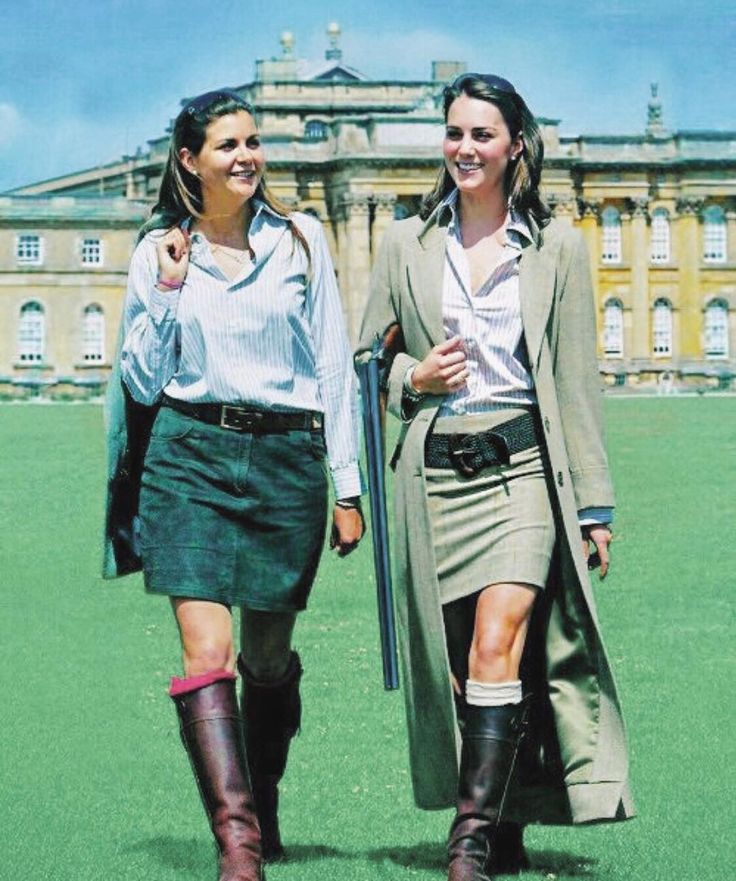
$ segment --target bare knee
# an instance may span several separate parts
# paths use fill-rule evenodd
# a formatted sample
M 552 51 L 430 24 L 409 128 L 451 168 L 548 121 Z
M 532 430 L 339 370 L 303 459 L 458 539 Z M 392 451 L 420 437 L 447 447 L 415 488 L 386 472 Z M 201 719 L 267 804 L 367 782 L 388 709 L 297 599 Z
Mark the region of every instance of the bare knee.
M 235 661 L 232 641 L 222 641 L 214 640 L 204 640 L 183 646 L 183 663 L 186 676 L 193 676 L 224 669 L 233 670 Z
M 499 622 L 494 623 L 474 633 L 469 655 L 469 678 L 481 681 L 507 681 L 514 672 L 514 649 L 517 639 L 517 629 Z

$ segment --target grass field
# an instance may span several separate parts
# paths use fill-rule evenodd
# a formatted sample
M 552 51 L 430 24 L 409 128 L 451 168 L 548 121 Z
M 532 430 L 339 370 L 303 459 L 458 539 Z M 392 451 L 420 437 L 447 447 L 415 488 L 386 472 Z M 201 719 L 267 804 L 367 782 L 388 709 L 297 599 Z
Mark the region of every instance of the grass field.
M 213 850 L 165 690 L 171 673 L 179 672 L 178 643 L 166 601 L 145 596 L 138 576 L 107 584 L 99 578 L 104 446 L 99 406 L 9 406 L 0 406 L 0 496 L 2 500 L 0 642 L 4 688 L 1 721 L 0 878 L 4 881 L 191 881 L 215 878 Z M 527 835 L 534 867 L 527 877 L 608 881 L 726 881 L 734 870 L 734 591 L 736 587 L 736 398 L 689 399 L 607 400 L 610 449 L 618 497 L 613 573 L 597 591 L 608 646 L 618 677 L 630 730 L 633 784 L 640 816 L 630 823 L 581 829 L 531 828 Z M 300 621 L 296 638 L 305 665 L 303 733 L 295 742 L 283 794 L 282 826 L 292 861 L 268 869 L 268 881 L 361 881 L 365 879 L 442 879 L 449 812 L 421 813 L 411 805 L 401 694 L 382 692 L 369 546 L 367 542 L 346 561 L 325 556 L 309 611 Z

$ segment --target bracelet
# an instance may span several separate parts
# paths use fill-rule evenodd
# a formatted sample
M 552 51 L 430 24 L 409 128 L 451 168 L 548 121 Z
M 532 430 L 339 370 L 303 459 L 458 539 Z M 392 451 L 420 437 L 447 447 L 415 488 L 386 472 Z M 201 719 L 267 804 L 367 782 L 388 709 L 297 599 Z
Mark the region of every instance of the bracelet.
M 348 510 L 353 509 L 361 510 L 361 500 L 359 496 L 342 499 L 338 499 L 335 503 L 337 507 Z
M 164 287 L 171 291 L 178 290 L 183 286 L 183 282 L 171 282 L 158 278 L 156 284 Z
M 414 365 L 408 369 L 404 379 L 403 388 L 403 395 L 411 402 L 415 404 L 419 403 L 425 396 L 423 393 L 418 391 L 414 388 L 412 383 L 413 375 L 416 365 Z

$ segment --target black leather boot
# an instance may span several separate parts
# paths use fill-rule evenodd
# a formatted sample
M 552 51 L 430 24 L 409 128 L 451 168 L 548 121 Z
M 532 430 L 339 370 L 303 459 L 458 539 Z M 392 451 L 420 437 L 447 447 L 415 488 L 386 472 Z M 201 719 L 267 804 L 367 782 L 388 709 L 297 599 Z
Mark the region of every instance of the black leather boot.
M 181 738 L 187 751 L 220 854 L 220 881 L 262 881 L 263 877 L 259 827 L 251 791 L 234 679 L 222 679 L 195 690 L 173 696 L 179 717 Z
M 524 826 L 517 823 L 501 820 L 492 839 L 489 860 L 486 868 L 488 875 L 519 875 L 522 870 L 529 869 L 531 865 L 523 843 Z
M 486 868 L 495 862 L 492 850 L 496 830 L 500 820 L 503 804 L 525 724 L 527 705 L 525 701 L 520 704 L 495 707 L 480 707 L 466 704 L 464 711 L 465 721 L 463 733 L 456 816 L 451 826 L 448 844 L 449 868 L 448 881 L 490 881 Z
M 281 839 L 278 818 L 278 785 L 285 771 L 291 738 L 299 731 L 301 720 L 301 702 L 299 688 L 302 671 L 299 655 L 292 651 L 286 672 L 279 680 L 264 682 L 253 678 L 240 656 L 237 663 L 243 682 L 242 702 L 244 731 L 255 800 L 262 837 L 261 841 L 264 860 L 271 862 L 283 859 L 285 854 Z

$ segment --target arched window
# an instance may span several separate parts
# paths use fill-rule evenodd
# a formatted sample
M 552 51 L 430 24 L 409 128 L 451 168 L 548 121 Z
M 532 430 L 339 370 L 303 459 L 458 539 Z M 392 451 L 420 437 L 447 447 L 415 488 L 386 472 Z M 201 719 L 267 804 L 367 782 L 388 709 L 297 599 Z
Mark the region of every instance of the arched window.
M 729 353 L 728 305 L 725 300 L 717 299 L 710 302 L 705 311 L 705 324 L 704 328 L 705 346 L 705 355 L 709 358 L 727 358 Z
M 659 298 L 654 302 L 653 311 L 653 353 L 655 357 L 669 357 L 672 353 L 672 309 L 670 301 L 664 298 Z
M 85 363 L 100 363 L 104 361 L 105 351 L 105 324 L 104 313 L 101 307 L 95 303 L 86 307 L 83 314 L 82 337 L 82 358 Z
M 608 206 L 603 211 L 601 216 L 602 222 L 602 253 L 601 258 L 603 263 L 620 263 L 622 259 L 621 228 L 621 222 L 620 215 L 617 209 L 612 206 Z
M 320 120 L 308 120 L 305 126 L 305 139 L 313 141 L 325 140 L 328 136 L 328 131 L 327 124 Z
M 703 213 L 703 240 L 704 244 L 703 259 L 707 262 L 722 263 L 727 261 L 727 231 L 725 214 L 723 208 L 717 205 L 710 205 Z
M 44 361 L 45 337 L 45 318 L 43 306 L 34 300 L 26 303 L 21 307 L 18 331 L 18 343 L 19 361 L 27 363 L 38 363 Z
M 671 260 L 670 245 L 670 230 L 669 215 L 666 209 L 662 208 L 656 208 L 652 215 L 651 230 L 651 263 L 667 263 Z
M 605 358 L 623 358 L 623 305 L 619 299 L 613 298 L 605 302 L 604 311 L 603 344 Z

